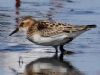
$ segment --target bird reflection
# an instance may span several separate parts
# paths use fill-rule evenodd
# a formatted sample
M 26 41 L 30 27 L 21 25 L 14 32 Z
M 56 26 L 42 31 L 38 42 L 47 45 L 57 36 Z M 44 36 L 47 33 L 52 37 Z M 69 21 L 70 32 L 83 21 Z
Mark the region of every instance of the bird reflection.
M 59 58 L 63 58 L 63 56 L 61 53 L 60 56 L 57 56 L 56 54 L 52 57 L 48 57 L 40 58 L 34 61 L 33 61 L 26 65 L 25 71 L 24 74 L 27 75 L 85 75 L 82 73 L 71 64 L 70 61 L 63 61 L 65 60 Z

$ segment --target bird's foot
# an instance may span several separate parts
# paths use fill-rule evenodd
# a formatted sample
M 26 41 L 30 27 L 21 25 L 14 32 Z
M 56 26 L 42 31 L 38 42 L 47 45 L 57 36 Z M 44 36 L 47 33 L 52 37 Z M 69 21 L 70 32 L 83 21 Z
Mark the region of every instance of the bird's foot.
M 71 51 L 66 51 L 65 49 L 64 54 L 64 55 L 69 54 L 67 55 L 75 54 L 75 52 Z

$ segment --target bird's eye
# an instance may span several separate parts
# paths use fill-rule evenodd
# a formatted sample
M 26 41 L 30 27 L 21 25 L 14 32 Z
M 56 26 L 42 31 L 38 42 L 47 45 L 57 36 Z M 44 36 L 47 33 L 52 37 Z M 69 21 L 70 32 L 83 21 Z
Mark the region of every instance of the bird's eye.
M 22 28 L 24 26 L 24 22 L 23 21 L 20 25 Z

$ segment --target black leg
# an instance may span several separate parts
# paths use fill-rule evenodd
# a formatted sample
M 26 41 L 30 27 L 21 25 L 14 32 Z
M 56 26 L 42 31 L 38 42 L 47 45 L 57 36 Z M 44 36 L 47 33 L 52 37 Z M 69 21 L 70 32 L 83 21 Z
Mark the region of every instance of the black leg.
M 63 47 L 65 45 L 60 45 L 60 49 L 61 53 L 64 53 L 65 51 Z
M 60 45 L 60 50 L 61 52 L 60 56 L 60 60 L 63 61 L 63 58 L 65 50 L 63 49 L 63 45 Z
M 55 56 L 58 57 L 58 46 L 52 46 L 55 48 L 56 52 L 55 51 Z
M 64 54 L 62 52 L 59 57 L 60 61 L 63 61 Z
M 60 48 L 61 54 L 72 54 L 75 53 L 71 51 L 67 51 L 62 47 L 65 45 L 60 45 Z

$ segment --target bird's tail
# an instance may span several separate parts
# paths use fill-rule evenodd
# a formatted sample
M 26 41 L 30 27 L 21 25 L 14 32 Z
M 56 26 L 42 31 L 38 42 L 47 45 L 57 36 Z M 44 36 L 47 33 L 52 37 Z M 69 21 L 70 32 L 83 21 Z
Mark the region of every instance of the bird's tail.
M 96 28 L 96 25 L 86 25 L 85 29 L 88 30 L 92 28 Z
M 78 26 L 76 27 L 77 31 L 69 35 L 71 37 L 76 37 L 85 32 L 93 28 L 96 28 L 96 25 L 81 25 L 83 26 Z

